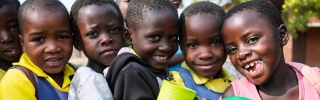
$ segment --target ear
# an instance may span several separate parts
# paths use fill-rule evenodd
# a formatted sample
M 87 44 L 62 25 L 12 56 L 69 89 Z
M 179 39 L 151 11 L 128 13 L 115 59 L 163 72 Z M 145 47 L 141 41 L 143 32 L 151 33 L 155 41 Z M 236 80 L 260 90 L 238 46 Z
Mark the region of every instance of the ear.
M 25 52 L 25 48 L 23 38 L 22 34 L 21 36 L 22 32 L 19 36 L 20 43 L 22 47 L 22 51 Z
M 81 51 L 83 47 L 82 42 L 80 36 L 73 36 L 73 42 L 74 46 L 77 50 Z
M 286 27 L 284 24 L 281 24 L 278 29 L 279 37 L 280 41 L 282 46 L 285 46 L 287 43 L 289 39 L 289 35 Z
M 124 32 L 125 30 L 124 35 L 125 38 L 124 38 L 126 42 L 130 45 L 132 45 L 132 37 L 134 33 L 135 32 L 131 29 L 127 28 L 125 28 Z

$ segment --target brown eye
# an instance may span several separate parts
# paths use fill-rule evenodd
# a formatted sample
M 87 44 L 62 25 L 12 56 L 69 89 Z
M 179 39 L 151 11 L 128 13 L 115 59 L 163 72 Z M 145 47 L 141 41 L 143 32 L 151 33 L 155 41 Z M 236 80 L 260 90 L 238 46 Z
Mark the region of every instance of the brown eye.
M 177 41 L 178 40 L 178 36 L 171 36 L 170 39 L 171 40 Z
M 216 46 L 222 44 L 222 40 L 214 40 L 212 43 L 213 46 Z
M 237 48 L 236 47 L 232 47 L 230 48 L 229 48 L 227 53 L 230 55 L 231 54 L 235 54 L 237 52 Z
M 198 45 L 196 43 L 192 43 L 187 45 L 189 46 L 187 47 L 192 48 L 196 48 Z
M 94 32 L 89 32 L 85 35 L 88 36 L 90 38 L 94 38 L 98 36 L 98 32 L 92 31 Z
M 260 38 L 261 37 L 253 37 L 249 38 L 249 39 L 247 44 L 253 44 L 257 42 Z
M 14 25 L 9 27 L 11 31 L 17 30 L 18 29 L 18 25 Z
M 160 38 L 160 36 L 156 35 L 151 35 L 148 39 L 152 41 L 158 41 Z
M 110 31 L 110 33 L 116 33 L 120 31 L 120 28 L 112 28 Z

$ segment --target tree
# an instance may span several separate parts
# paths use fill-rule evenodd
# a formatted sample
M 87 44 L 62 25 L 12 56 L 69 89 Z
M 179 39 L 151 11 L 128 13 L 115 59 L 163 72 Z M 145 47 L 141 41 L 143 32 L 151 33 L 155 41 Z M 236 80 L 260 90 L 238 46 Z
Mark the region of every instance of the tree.
M 283 10 L 282 12 L 283 18 L 287 27 L 289 31 L 293 37 L 297 37 L 299 35 L 296 33 L 300 32 L 304 33 L 306 31 L 308 22 L 311 17 L 315 17 L 319 18 L 320 16 L 320 0 L 285 0 L 285 5 L 283 5 Z
M 285 0 L 285 4 L 281 7 L 283 8 L 282 12 L 282 16 L 286 26 L 289 32 L 294 38 L 298 37 L 298 32 L 303 33 L 306 31 L 308 22 L 311 17 L 315 17 L 320 18 L 320 0 Z M 238 4 L 239 3 L 248 1 L 250 0 L 232 0 L 231 4 L 232 3 Z

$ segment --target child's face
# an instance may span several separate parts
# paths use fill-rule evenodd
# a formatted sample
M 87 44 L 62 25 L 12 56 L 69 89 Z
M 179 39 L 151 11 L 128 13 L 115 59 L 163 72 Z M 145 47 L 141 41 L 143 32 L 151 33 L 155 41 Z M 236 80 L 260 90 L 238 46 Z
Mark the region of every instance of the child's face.
M 224 42 L 229 56 L 231 61 L 238 71 L 243 75 L 249 80 L 257 85 L 261 85 L 267 82 L 279 66 L 283 55 L 282 51 L 282 47 L 286 41 L 283 36 L 287 35 L 286 30 L 281 29 L 281 34 L 279 34 L 278 29 L 273 28 L 270 22 L 265 16 L 261 16 L 261 14 L 253 10 L 244 10 L 233 15 L 228 19 L 224 23 L 222 30 Z
M 220 30 L 219 19 L 210 14 L 199 14 L 189 17 L 187 21 L 186 19 L 185 26 L 185 32 L 183 36 L 182 34 L 181 45 L 182 49 L 186 62 L 189 67 L 190 68 L 195 71 L 197 75 L 208 78 L 214 78 L 212 77 L 216 75 L 216 73 L 220 71 L 226 59 L 226 53 L 222 38 L 220 32 Z
M 19 40 L 19 36 L 20 32 L 18 27 L 17 10 L 15 9 L 11 9 L 13 8 L 9 6 L 5 6 L 0 8 L 0 60 L 3 60 L 11 62 L 19 61 L 20 57 L 22 53 L 22 49 Z
M 78 18 L 78 26 L 79 28 L 82 41 L 82 48 L 81 48 L 87 57 L 91 60 L 95 62 L 97 62 L 106 66 L 110 65 L 111 61 L 116 57 L 118 52 L 122 47 L 124 43 L 123 36 L 123 23 L 120 19 L 120 17 L 115 7 L 111 5 L 100 5 L 102 6 L 95 5 L 92 5 L 81 8 L 79 11 Z
M 120 9 L 123 16 L 123 19 L 125 22 L 126 18 L 127 9 L 129 2 L 132 0 L 116 0 L 117 3 Z
M 69 22 L 68 15 L 65 13 L 57 11 L 52 12 L 48 11 L 39 11 L 37 12 L 33 12 L 25 16 L 23 21 L 24 25 L 23 29 L 23 39 L 21 42 L 24 49 L 31 61 L 36 65 L 46 72 L 50 74 L 56 74 L 61 72 L 71 56 L 73 47 L 71 31 L 69 26 Z
M 169 60 L 170 60 L 177 50 L 178 46 L 178 42 L 177 38 L 178 34 L 178 19 L 177 15 L 164 11 L 158 11 L 156 12 L 148 13 L 144 15 L 144 21 L 139 22 L 136 29 L 134 30 L 129 29 L 131 43 L 135 51 L 140 57 L 154 68 L 154 69 L 159 70 L 164 70 L 167 68 Z

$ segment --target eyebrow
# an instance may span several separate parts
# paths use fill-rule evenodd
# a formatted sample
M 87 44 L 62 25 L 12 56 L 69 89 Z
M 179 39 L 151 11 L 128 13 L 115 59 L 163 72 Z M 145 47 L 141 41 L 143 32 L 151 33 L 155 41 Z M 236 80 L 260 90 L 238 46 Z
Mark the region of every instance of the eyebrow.
M 32 32 L 28 34 L 32 36 L 34 35 L 38 35 L 45 34 L 45 32 Z M 71 33 L 71 30 L 59 30 L 54 33 L 66 33 L 64 32 L 68 33 Z
M 247 37 L 253 32 L 250 31 L 249 31 L 245 32 L 245 33 L 240 35 L 240 38 L 243 40 L 247 39 L 245 38 Z
M 40 35 L 45 33 L 43 32 L 32 32 L 27 35 L 33 36 L 34 35 Z
M 94 28 L 98 27 L 98 24 L 93 24 L 88 27 L 90 28 Z

